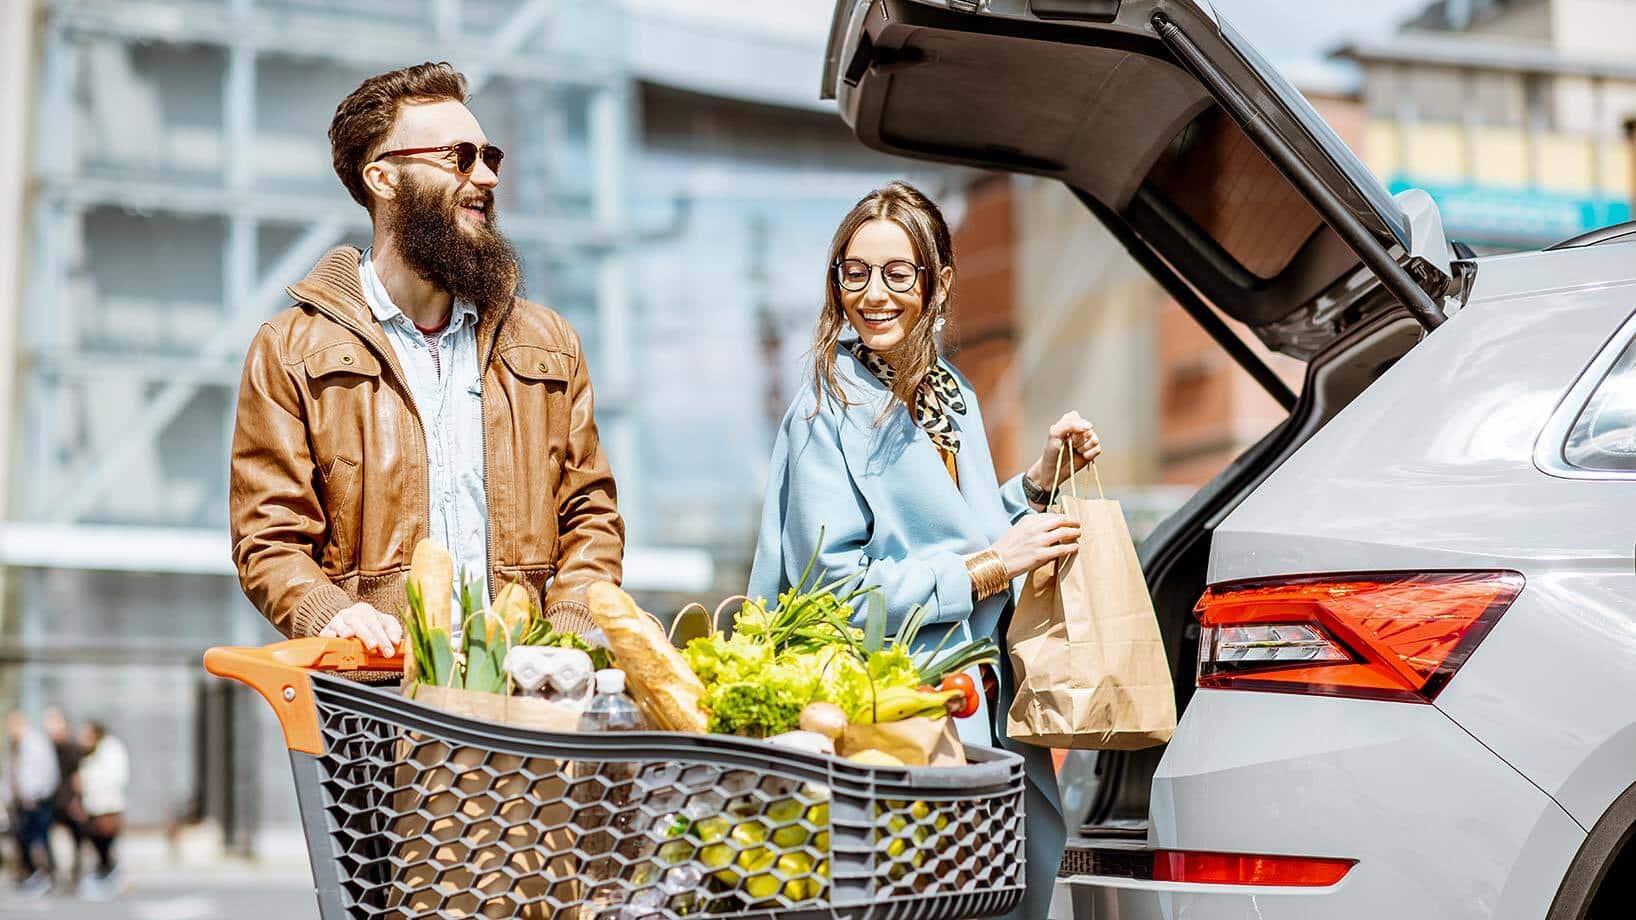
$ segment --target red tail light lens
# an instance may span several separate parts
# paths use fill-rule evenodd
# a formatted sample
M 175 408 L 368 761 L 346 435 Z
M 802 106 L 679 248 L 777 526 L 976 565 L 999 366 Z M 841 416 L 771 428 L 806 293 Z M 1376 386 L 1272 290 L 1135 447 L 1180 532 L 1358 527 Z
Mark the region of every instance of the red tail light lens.
M 1353 859 L 1158 849 L 1154 850 L 1104 847 L 1077 847 L 1069 845 L 1059 875 L 1095 875 L 1166 882 L 1250 886 L 1323 887 L 1339 883 L 1359 861 Z
M 1338 883 L 1355 864 L 1355 860 L 1159 850 L 1154 853 L 1153 879 L 1159 881 L 1258 886 L 1323 887 Z
M 1523 577 L 1510 571 L 1308 577 L 1218 586 L 1208 589 L 1194 610 L 1202 626 L 1197 685 L 1203 688 L 1259 690 L 1431 703 L 1522 589 Z

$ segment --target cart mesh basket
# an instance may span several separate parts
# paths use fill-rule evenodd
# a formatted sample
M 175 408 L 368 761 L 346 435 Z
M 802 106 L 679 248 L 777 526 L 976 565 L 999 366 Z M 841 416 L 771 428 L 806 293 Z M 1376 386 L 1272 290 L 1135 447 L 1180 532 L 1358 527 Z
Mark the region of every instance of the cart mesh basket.
M 334 667 L 339 657 L 294 644 L 341 640 L 298 640 L 265 649 L 213 649 L 212 672 L 242 680 L 262 692 L 283 720 L 323 920 L 438 917 L 613 918 L 972 918 L 1006 913 L 1020 901 L 1024 875 L 1023 764 L 1015 755 L 982 747 L 968 747 L 968 767 L 935 769 L 878 768 L 734 737 L 667 733 L 563 734 L 468 719 L 310 668 Z M 261 661 L 270 674 L 247 674 L 245 661 Z M 275 649 L 284 652 L 278 666 L 264 664 Z

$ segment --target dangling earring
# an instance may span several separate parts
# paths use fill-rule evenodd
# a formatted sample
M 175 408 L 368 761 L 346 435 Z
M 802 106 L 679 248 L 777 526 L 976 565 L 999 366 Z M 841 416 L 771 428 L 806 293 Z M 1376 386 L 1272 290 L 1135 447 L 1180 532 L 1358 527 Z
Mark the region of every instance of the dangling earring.
M 937 318 L 934 322 L 934 334 L 941 334 L 946 325 L 946 317 L 942 315 L 945 309 L 945 304 L 941 302 L 936 305 Z

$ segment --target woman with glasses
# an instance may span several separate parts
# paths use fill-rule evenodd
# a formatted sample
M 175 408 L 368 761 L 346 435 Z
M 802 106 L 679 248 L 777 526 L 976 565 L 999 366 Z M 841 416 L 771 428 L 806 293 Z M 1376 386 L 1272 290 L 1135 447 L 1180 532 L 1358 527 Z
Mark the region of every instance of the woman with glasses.
M 893 628 L 916 604 L 931 608 L 921 641 L 934 646 L 947 630 L 1004 641 L 1015 578 L 1072 552 L 1079 532 L 1071 519 L 1044 512 L 1052 488 L 1101 452 L 1091 424 L 1072 411 L 1049 428 L 1040 457 L 1024 475 L 998 483 L 976 398 L 968 382 L 940 355 L 939 334 L 953 306 L 955 267 L 949 230 L 938 207 L 916 189 L 900 181 L 866 195 L 843 219 L 831 245 L 824 302 L 817 324 L 811 377 L 783 419 L 775 445 L 748 595 L 772 600 L 795 583 L 816 550 L 817 569 L 833 579 L 857 573 L 883 593 Z M 1028 764 L 1027 894 L 1015 917 L 1044 918 L 1066 838 L 1049 751 L 1012 744 L 1004 738 L 1004 719 L 1012 693 L 1008 660 L 988 674 L 994 695 L 975 716 L 958 722 L 963 741 L 987 745 L 999 743 L 1024 755 Z M 1073 462 L 1057 466 L 1065 444 Z

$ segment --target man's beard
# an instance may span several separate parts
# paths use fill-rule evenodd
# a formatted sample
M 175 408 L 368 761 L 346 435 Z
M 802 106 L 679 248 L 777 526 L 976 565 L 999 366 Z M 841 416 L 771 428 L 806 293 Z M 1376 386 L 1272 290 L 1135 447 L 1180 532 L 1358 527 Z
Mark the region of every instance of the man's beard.
M 406 174 L 387 216 L 388 229 L 405 263 L 420 277 L 459 300 L 470 302 L 480 310 L 506 305 L 520 285 L 518 258 L 514 246 L 498 230 L 492 190 L 469 188 L 451 196 Z M 480 200 L 484 206 L 485 222 L 462 229 L 459 202 Z

